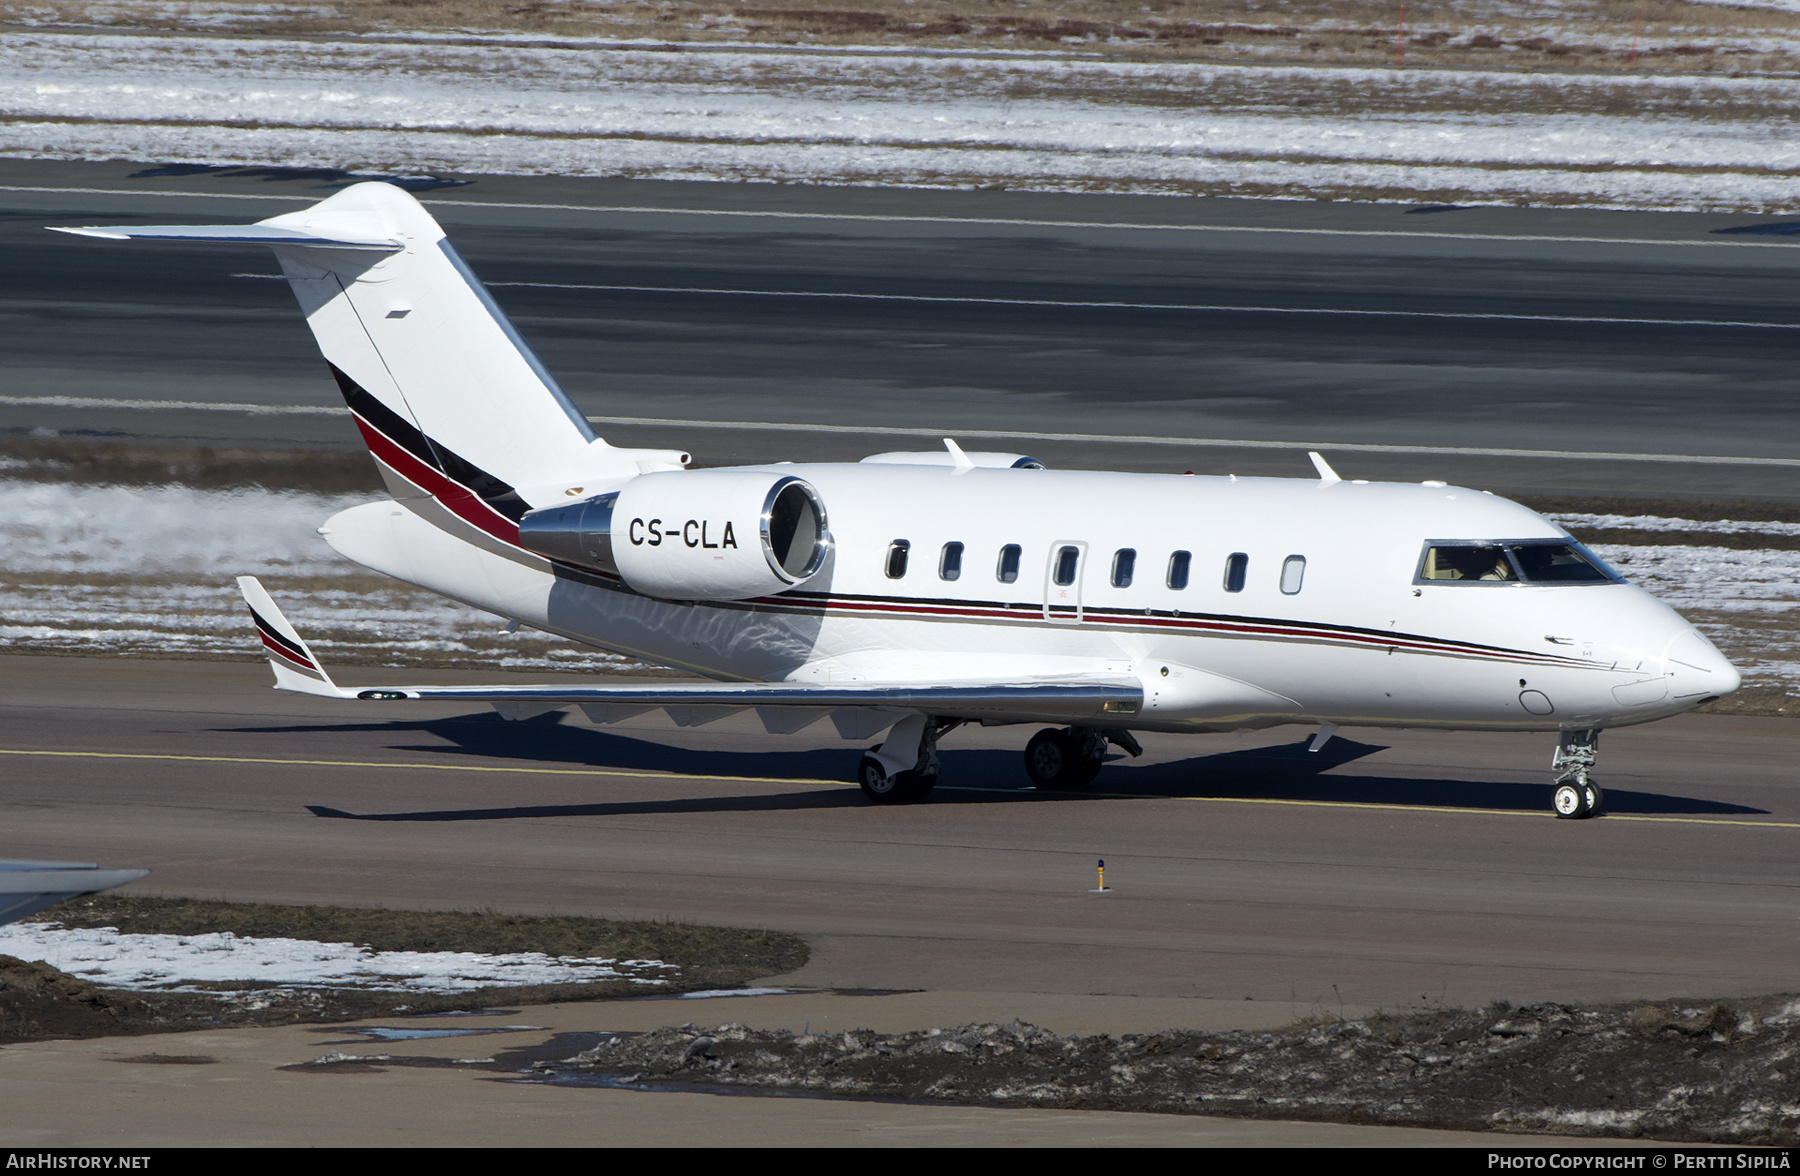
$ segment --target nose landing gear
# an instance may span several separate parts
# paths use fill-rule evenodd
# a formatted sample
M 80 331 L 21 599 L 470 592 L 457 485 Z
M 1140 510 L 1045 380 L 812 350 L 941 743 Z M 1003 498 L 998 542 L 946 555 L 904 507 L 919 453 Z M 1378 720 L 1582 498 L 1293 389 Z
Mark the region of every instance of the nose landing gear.
M 1561 819 L 1583 819 L 1599 815 L 1604 808 L 1604 793 L 1589 777 L 1597 757 L 1598 730 L 1574 731 L 1566 730 L 1561 732 L 1551 768 L 1557 772 L 1552 803 L 1556 816 Z

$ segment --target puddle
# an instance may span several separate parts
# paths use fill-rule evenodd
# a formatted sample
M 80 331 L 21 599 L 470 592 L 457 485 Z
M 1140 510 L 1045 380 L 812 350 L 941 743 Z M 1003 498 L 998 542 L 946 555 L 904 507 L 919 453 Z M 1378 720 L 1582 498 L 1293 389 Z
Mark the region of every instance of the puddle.
M 544 1031 L 545 1027 L 528 1025 L 507 1025 L 462 1029 L 434 1028 L 414 1028 L 379 1026 L 327 1027 L 316 1032 L 336 1034 L 354 1034 L 381 1041 L 405 1041 L 444 1038 L 455 1038 L 502 1033 Z
M 880 996 L 908 994 L 923 991 L 914 989 L 889 990 L 860 988 L 804 989 L 769 988 L 742 988 L 706 990 L 683 993 L 658 994 L 624 998 L 631 1001 L 664 1001 L 788 995 Z
M 471 1017 L 511 1016 L 519 1015 L 520 1010 L 514 1009 L 488 1008 L 489 1009 L 457 1010 L 442 1012 L 424 1012 L 407 1015 L 422 1018 L 445 1019 Z M 404 1008 L 394 1010 L 398 1012 L 404 1012 Z
M 134 1064 L 191 1065 L 217 1064 L 219 1059 L 211 1056 L 203 1055 L 167 1055 L 153 1053 L 149 1054 L 109 1059 L 115 1062 Z
M 496 1053 L 493 1068 L 511 1071 L 530 1071 L 534 1064 L 540 1062 L 560 1062 L 597 1047 L 641 1035 L 634 1032 L 592 1031 L 561 1032 L 540 1044 L 504 1050 Z

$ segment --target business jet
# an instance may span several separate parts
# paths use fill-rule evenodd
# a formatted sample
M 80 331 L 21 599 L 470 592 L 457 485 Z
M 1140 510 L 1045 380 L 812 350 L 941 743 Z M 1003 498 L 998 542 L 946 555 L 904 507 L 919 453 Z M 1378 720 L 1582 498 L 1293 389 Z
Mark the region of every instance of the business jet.
M 690 469 L 688 452 L 614 447 L 596 434 L 419 202 L 395 186 L 362 182 L 307 209 L 246 225 L 65 227 L 89 237 L 272 247 L 392 497 L 336 513 L 319 530 L 333 549 L 359 564 L 541 631 L 710 678 L 674 685 L 340 687 L 255 578 L 238 580 L 281 689 L 337 699 L 483 701 L 515 720 L 574 705 L 601 724 L 659 708 L 686 726 L 753 708 L 771 733 L 794 733 L 827 715 L 845 740 L 884 738 L 860 758 L 856 780 L 873 803 L 920 802 L 940 778 L 939 741 L 960 725 L 1043 724 L 1024 747 L 1025 772 L 1037 788 L 1076 788 L 1094 781 L 1110 746 L 1140 754 L 1134 732 L 1202 733 L 1310 724 L 1314 752 L 1347 725 L 1555 733 L 1553 809 L 1560 818 L 1592 817 L 1605 802 L 1592 777 L 1600 731 L 1685 712 L 1738 689 L 1740 674 L 1696 629 L 1544 518 L 1500 496 L 1434 481 L 1414 485 L 1344 480 L 1316 453 L 1312 479 L 1052 471 L 1022 454 L 965 451 L 951 438 L 941 452 L 877 454 L 858 463 Z

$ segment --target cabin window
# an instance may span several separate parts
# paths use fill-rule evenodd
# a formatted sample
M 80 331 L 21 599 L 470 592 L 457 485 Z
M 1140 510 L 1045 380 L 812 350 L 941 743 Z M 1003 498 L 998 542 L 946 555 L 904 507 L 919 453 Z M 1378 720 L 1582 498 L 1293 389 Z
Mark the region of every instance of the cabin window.
M 1053 581 L 1058 586 L 1068 586 L 1074 583 L 1078 568 L 1080 551 L 1077 547 L 1070 545 L 1059 548 L 1053 572 Z
M 886 576 L 891 579 L 901 579 L 906 575 L 910 545 L 909 541 L 898 539 L 891 542 L 888 551 L 886 563 Z
M 1283 594 L 1294 595 L 1301 591 L 1306 565 L 1306 557 L 1299 555 L 1290 555 L 1283 563 L 1280 582 L 1280 589 Z
M 1133 583 L 1136 554 L 1135 549 L 1120 549 L 1115 554 L 1112 566 L 1111 583 L 1114 588 L 1127 588 Z
M 1248 556 L 1244 553 L 1234 553 L 1227 557 L 1223 580 L 1224 591 L 1231 593 L 1241 592 L 1245 587 L 1247 575 Z
M 1017 581 L 1020 567 L 1021 547 L 1016 544 L 1008 544 L 1001 549 L 996 572 L 998 582 L 1012 583 Z
M 1183 590 L 1188 586 L 1191 556 L 1189 551 L 1176 551 L 1170 557 L 1166 580 L 1168 588 L 1172 590 Z
M 941 554 L 939 572 L 941 580 L 954 581 L 960 577 L 964 545 L 959 542 L 945 543 Z

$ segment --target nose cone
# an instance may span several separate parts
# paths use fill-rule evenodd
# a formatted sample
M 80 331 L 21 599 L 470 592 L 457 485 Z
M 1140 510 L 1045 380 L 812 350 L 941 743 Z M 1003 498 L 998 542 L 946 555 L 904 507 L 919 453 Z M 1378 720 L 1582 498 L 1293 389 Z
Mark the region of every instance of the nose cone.
M 1729 695 L 1740 687 L 1742 679 L 1740 672 L 1712 644 L 1696 631 L 1690 629 L 1675 636 L 1664 652 L 1665 672 L 1672 676 L 1671 693 L 1675 701 L 1696 704 L 1704 699 Z

